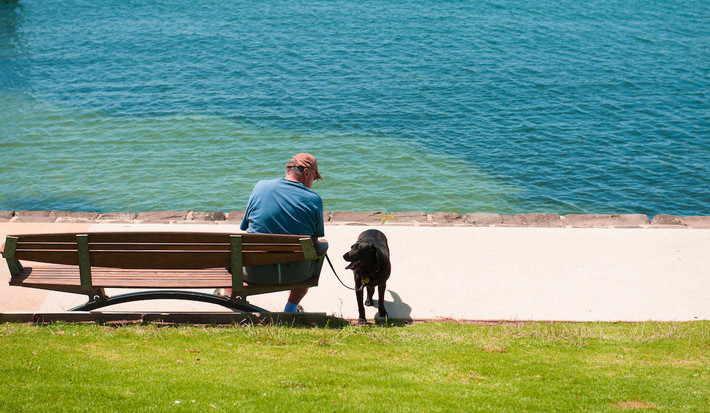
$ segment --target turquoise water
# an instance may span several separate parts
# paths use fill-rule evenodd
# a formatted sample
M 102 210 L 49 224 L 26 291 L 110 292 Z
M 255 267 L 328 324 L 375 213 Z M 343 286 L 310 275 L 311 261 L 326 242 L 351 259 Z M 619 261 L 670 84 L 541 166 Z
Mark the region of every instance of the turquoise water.
M 0 4 L 0 210 L 47 209 L 99 211 L 190 210 L 243 210 L 256 180 L 281 176 L 291 154 L 305 150 L 316 155 L 325 181 L 314 185 L 329 210 L 431 211 L 522 213 L 538 212 L 710 215 L 710 2 L 698 1 L 435 1 L 314 0 L 242 2 L 198 0 L 5 1 Z

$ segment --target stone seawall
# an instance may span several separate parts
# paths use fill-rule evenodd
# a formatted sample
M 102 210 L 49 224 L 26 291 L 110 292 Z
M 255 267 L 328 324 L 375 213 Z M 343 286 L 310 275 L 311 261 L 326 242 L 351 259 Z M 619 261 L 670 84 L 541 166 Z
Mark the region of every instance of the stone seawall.
M 323 214 L 327 225 L 361 225 L 376 226 L 380 225 L 437 226 L 517 227 L 568 228 L 669 228 L 710 229 L 710 216 L 682 216 L 659 214 L 650 219 L 645 214 L 607 214 L 603 215 L 581 214 L 560 215 L 552 213 L 538 213 L 507 215 L 492 213 L 473 213 L 463 214 L 444 212 L 383 212 L 379 211 L 359 212 L 337 211 Z M 244 215 L 243 211 L 224 212 L 216 211 L 201 212 L 197 211 L 155 211 L 135 213 L 117 212 L 102 213 L 96 212 L 77 212 L 48 210 L 42 211 L 0 211 L 0 222 L 89 223 L 120 223 L 223 224 L 238 225 Z

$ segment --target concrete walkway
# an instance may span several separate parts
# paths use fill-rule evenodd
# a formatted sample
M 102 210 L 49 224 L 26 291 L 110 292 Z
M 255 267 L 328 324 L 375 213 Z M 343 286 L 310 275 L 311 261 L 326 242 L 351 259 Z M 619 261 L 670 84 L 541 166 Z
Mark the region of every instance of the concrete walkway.
M 393 270 L 388 286 L 386 305 L 391 317 L 400 319 L 431 320 L 444 319 L 467 320 L 671 321 L 710 320 L 710 229 L 614 228 L 555 228 L 436 226 L 378 226 L 389 238 Z M 10 234 L 60 232 L 132 231 L 192 231 L 239 232 L 238 225 L 190 224 L 125 224 L 0 222 L 0 237 Z M 3 264 L 0 273 L 0 312 L 63 312 L 86 301 L 84 296 L 19 287 L 9 287 L 9 270 Z M 354 293 L 339 284 L 326 262 L 319 287 L 312 289 L 302 303 L 307 311 L 322 312 L 350 319 L 358 318 Z M 330 243 L 329 255 L 338 274 L 346 284 L 353 285 L 352 273 L 346 270 L 342 256 L 363 230 L 371 227 L 360 225 L 326 225 L 326 237 Z M 184 301 L 145 301 L 109 307 L 102 311 L 228 311 L 218 306 Z M 250 297 L 250 302 L 273 311 L 281 311 L 285 302 L 286 292 Z M 368 317 L 371 321 L 376 309 L 368 308 Z M 109 290 L 108 295 L 120 292 Z

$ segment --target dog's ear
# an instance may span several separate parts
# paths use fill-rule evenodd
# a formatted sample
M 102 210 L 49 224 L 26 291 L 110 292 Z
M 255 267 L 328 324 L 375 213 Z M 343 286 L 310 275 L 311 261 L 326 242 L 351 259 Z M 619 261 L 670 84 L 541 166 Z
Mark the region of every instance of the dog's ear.
M 384 254 L 381 248 L 378 248 L 375 244 L 371 244 L 370 247 L 374 250 L 377 266 L 375 271 L 379 274 L 385 262 L 386 262 L 387 258 Z

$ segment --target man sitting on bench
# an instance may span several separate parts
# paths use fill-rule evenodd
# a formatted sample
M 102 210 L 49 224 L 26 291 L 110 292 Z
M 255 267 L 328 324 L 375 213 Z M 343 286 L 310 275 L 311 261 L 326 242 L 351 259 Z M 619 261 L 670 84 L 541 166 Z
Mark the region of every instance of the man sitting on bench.
M 258 181 L 252 192 L 240 228 L 248 233 L 307 235 L 312 237 L 318 256 L 324 254 L 328 247 L 327 241 L 318 238 L 324 237 L 323 206 L 321 197 L 310 189 L 316 180 L 323 179 L 319 173 L 315 157 L 307 153 L 298 153 L 286 165 L 286 173 L 284 178 Z M 289 284 L 302 282 L 312 277 L 316 267 L 314 261 L 306 261 L 296 263 L 275 265 L 244 267 L 244 280 L 249 283 L 258 284 Z M 283 312 L 291 312 L 304 311 L 299 304 L 308 291 L 307 287 L 291 291 Z

